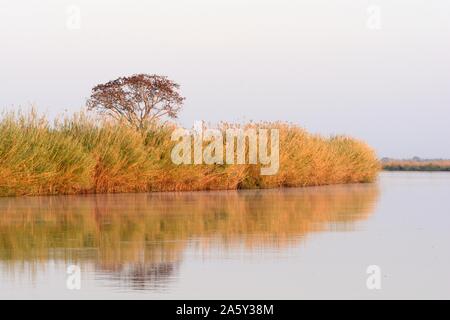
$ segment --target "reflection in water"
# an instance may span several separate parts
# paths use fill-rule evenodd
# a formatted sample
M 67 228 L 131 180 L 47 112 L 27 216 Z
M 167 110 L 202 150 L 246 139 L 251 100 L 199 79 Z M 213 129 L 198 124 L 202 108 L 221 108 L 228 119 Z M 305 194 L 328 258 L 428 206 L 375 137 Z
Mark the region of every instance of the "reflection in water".
M 138 289 L 161 288 L 174 278 L 186 248 L 193 243 L 205 247 L 218 245 L 225 251 L 241 246 L 250 251 L 268 248 L 282 249 L 298 243 L 309 233 L 331 228 L 335 230 L 352 230 L 354 220 L 367 218 L 372 211 L 378 195 L 377 185 L 365 184 L 307 188 L 210 192 L 97 195 L 20 198 L 0 198 L 0 268 L 14 272 L 24 272 L 31 276 L 39 271 L 39 266 L 51 262 L 75 263 L 95 266 L 95 274 L 99 277 L 105 276 L 118 281 L 129 288 Z

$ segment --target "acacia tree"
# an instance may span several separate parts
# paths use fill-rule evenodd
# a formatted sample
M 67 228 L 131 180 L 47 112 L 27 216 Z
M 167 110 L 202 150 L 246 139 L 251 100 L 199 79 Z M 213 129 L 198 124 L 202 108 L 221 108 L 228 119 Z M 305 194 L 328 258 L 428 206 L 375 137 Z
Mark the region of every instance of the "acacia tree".
M 179 90 L 179 85 L 164 76 L 143 74 L 139 74 L 126 77 L 121 77 L 115 80 L 95 86 L 87 103 L 88 110 L 95 110 L 102 114 L 110 116 L 118 120 L 124 119 L 131 125 L 140 130 L 144 129 L 146 123 L 159 119 L 165 116 L 171 118 L 176 118 L 179 111 L 185 98 L 180 95 Z

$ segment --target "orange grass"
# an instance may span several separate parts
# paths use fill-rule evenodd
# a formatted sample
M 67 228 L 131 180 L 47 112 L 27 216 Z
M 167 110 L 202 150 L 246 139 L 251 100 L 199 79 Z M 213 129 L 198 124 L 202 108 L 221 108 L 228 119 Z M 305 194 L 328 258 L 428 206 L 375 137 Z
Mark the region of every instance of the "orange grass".
M 63 194 L 198 190 L 262 188 L 308 186 L 363 182 L 371 182 L 376 178 L 380 165 L 373 150 L 363 142 L 348 137 L 338 136 L 328 138 L 310 134 L 298 126 L 284 123 L 257 123 L 250 126 L 280 130 L 280 168 L 278 174 L 271 176 L 260 176 L 259 165 L 173 165 L 170 154 L 175 142 L 171 142 L 171 135 L 176 126 L 172 124 L 154 124 L 144 133 L 138 132 L 123 123 L 92 119 L 82 114 L 50 124 L 48 121 L 32 112 L 26 115 L 7 114 L 0 121 L 0 196 Z M 230 125 L 222 124 L 218 127 L 223 130 Z

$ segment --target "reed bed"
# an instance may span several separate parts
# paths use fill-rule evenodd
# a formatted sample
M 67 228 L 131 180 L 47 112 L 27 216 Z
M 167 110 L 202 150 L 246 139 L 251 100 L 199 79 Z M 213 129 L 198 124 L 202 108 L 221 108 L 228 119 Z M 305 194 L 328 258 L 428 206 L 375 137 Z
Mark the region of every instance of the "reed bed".
M 4 114 L 0 120 L 0 196 L 67 194 L 165 191 L 181 191 L 289 187 L 365 182 L 370 182 L 376 179 L 380 164 L 373 150 L 363 142 L 344 136 L 324 137 L 310 134 L 298 126 L 285 123 L 255 123 L 250 126 L 280 130 L 280 167 L 278 173 L 272 176 L 260 176 L 259 165 L 176 165 L 172 163 L 170 155 L 175 142 L 171 141 L 171 135 L 176 126 L 172 124 L 153 124 L 143 132 L 138 132 L 124 123 L 91 118 L 83 114 L 51 122 L 31 112 L 26 114 Z M 228 124 L 220 124 L 219 128 L 224 131 Z

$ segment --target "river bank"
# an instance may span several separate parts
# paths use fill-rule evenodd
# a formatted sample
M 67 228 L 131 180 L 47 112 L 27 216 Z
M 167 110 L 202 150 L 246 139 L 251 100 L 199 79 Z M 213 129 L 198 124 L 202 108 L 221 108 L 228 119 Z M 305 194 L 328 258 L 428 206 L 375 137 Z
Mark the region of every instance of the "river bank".
M 253 123 L 240 128 L 270 128 L 279 130 L 279 169 L 276 175 L 261 176 L 259 164 L 177 165 L 171 161 L 171 152 L 175 144 L 170 135 L 177 127 L 173 124 L 155 124 L 143 133 L 137 131 L 122 123 L 101 121 L 82 114 L 50 123 L 47 119 L 31 114 L 24 115 L 6 114 L 0 121 L 0 196 L 71 194 L 134 192 L 213 190 L 311 186 L 348 183 L 370 182 L 376 179 L 380 166 L 374 151 L 365 143 L 353 138 L 341 136 L 325 137 L 310 134 L 297 125 L 282 123 Z M 219 124 L 219 130 L 225 130 L 230 124 Z

